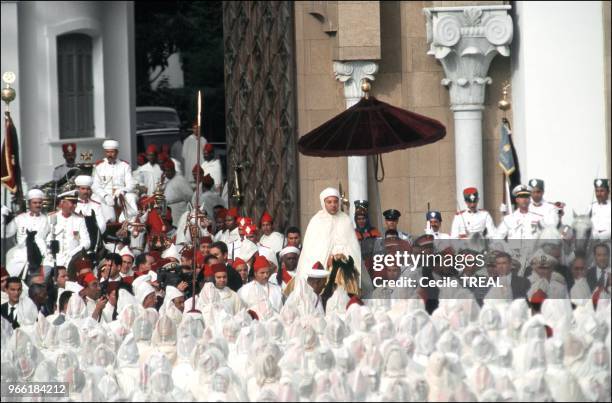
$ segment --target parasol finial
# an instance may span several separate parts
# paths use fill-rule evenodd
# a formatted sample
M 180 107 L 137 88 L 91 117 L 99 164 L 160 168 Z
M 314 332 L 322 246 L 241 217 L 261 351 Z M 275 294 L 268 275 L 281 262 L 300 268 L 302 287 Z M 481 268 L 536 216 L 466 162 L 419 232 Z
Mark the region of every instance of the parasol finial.
M 502 98 L 498 103 L 498 108 L 504 112 L 504 113 L 510 109 L 511 108 L 511 104 L 508 100 L 508 89 L 510 86 L 510 82 L 509 84 L 506 80 L 503 85 L 502 90 Z
M 369 98 L 369 92 L 371 88 L 371 85 L 368 79 L 365 78 L 361 80 L 361 90 L 362 90 L 364 94 L 364 98 L 367 99 Z

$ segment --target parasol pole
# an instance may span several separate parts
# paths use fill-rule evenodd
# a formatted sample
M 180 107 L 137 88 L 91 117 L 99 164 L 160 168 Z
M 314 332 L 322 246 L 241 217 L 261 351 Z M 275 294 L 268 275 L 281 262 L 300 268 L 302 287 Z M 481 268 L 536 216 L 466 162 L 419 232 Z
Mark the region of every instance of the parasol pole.
M 193 275 L 192 284 L 192 306 L 191 311 L 196 311 L 195 305 L 196 293 L 196 272 L 197 262 L 196 264 L 198 242 L 200 229 L 199 228 L 199 214 L 200 204 L 199 195 L 201 178 L 200 169 L 196 169 L 196 193 L 194 210 L 195 210 L 195 230 L 192 236 L 193 257 L 192 264 L 192 271 Z M 198 90 L 197 107 L 197 126 L 196 130 L 197 146 L 197 156 L 196 160 L 200 165 L 201 149 L 201 113 L 202 109 L 201 92 L 202 91 Z

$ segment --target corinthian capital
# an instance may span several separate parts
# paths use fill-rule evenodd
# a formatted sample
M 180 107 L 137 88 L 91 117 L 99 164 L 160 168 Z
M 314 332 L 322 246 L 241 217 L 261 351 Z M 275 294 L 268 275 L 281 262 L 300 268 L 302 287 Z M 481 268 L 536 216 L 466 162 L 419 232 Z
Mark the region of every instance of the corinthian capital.
M 375 80 L 374 76 L 378 70 L 378 64 L 372 61 L 348 61 L 346 62 L 334 62 L 333 67 L 336 79 L 343 83 L 344 83 L 344 95 L 347 103 L 356 103 L 363 95 L 361 88 L 361 81 L 365 78 L 371 81 Z
M 512 19 L 508 13 L 509 5 L 496 6 L 451 7 L 433 8 L 425 8 L 424 12 L 427 19 L 427 40 L 430 45 L 428 53 L 440 61 L 444 69 L 446 76 L 441 83 L 449 88 L 451 104 L 454 110 L 481 108 L 484 102 L 485 86 L 493 81 L 487 75 L 491 61 L 498 54 L 509 57 L 513 33 Z

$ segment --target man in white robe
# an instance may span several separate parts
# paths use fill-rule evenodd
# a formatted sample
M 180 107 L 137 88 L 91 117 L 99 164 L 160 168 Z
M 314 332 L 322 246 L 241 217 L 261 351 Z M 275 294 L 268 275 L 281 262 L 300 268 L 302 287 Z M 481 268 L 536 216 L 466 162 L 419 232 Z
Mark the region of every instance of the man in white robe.
M 306 279 L 306 273 L 317 261 L 322 263 L 328 270 L 331 265 L 330 258 L 342 255 L 353 258 L 355 270 L 359 273 L 361 266 L 361 250 L 353 226 L 351 218 L 339 209 L 340 192 L 334 188 L 327 188 L 320 193 L 320 201 L 322 209 L 313 216 L 308 225 L 304 238 L 296 275 Z M 346 289 L 349 292 L 355 291 Z
M 282 293 L 280 287 L 276 284 L 269 282 L 270 271 L 271 265 L 264 256 L 258 256 L 253 264 L 254 280 L 241 287 L 237 293 L 245 307 L 251 307 L 259 305 L 261 301 L 269 303 L 274 311 L 278 313 L 282 307 Z
M 178 226 L 181 216 L 186 212 L 188 203 L 193 193 L 189 184 L 183 176 L 176 173 L 175 166 L 172 160 L 167 160 L 164 164 L 164 173 L 166 178 L 164 190 L 164 194 L 167 205 L 171 210 L 172 218 L 172 222 L 174 226 Z
M 204 154 L 203 152 L 204 161 L 201 166 L 205 175 L 210 175 L 214 181 L 215 185 L 214 190 L 220 195 L 221 195 L 223 184 L 222 168 L 220 160 L 214 157 L 214 146 L 208 142 L 203 148 Z
M 242 307 L 242 303 L 236 292 L 227 287 L 227 267 L 221 263 L 216 263 L 211 267 L 214 273 L 215 285 L 220 297 L 221 303 L 228 314 L 233 316 L 239 312 Z
M 200 153 L 200 162 L 197 161 L 197 153 L 198 149 L 197 142 L 197 138 L 195 134 L 190 134 L 184 141 L 182 145 L 182 157 L 184 162 L 185 168 L 185 172 L 187 175 L 188 170 L 193 168 L 196 164 L 199 165 L 204 162 L 203 153 Z M 200 146 L 203 147 L 207 144 L 207 140 L 202 136 L 200 142 L 201 142 Z M 195 180 L 189 176 L 188 180 L 193 189 L 195 186 Z
M 139 168 L 140 174 L 140 180 L 147 189 L 147 195 L 152 195 L 156 188 L 162 177 L 162 170 L 157 160 L 157 147 L 152 144 L 147 147 L 146 153 L 146 157 L 148 162 Z
M 260 226 L 262 234 L 259 240 L 260 244 L 267 247 L 271 249 L 276 253 L 280 252 L 284 245 L 284 238 L 283 234 L 273 230 L 273 218 L 268 212 L 264 212 L 260 222 Z

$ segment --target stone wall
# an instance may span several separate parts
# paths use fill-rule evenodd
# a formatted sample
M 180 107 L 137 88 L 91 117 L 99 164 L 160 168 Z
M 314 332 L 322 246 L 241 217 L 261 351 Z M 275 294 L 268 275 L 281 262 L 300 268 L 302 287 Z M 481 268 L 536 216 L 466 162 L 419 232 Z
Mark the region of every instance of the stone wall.
M 412 2 L 380 1 L 381 53 L 380 68 L 372 85 L 372 94 L 385 102 L 441 121 L 447 127 L 447 136 L 437 143 L 423 147 L 384 154 L 385 179 L 379 186 L 382 210 L 394 208 L 401 212 L 400 226 L 403 230 L 418 234 L 423 232 L 425 225 L 425 215 L 428 201 L 433 209 L 441 210 L 443 217 L 443 231 L 449 232 L 457 207 L 455 203 L 455 175 L 453 119 L 447 89 L 440 84 L 443 74 L 442 67 L 433 57 L 428 55 L 423 7 L 462 5 L 457 2 Z M 333 38 L 323 31 L 321 22 L 308 13 L 308 2 L 297 2 L 295 6 L 298 95 L 298 126 L 300 137 L 345 109 L 342 84 L 334 80 L 332 68 Z M 510 79 L 510 60 L 497 55 L 488 71 L 494 82 L 487 90 L 483 127 L 484 171 L 486 208 L 493 213 L 496 221 L 500 218 L 496 211 L 502 199 L 502 173 L 497 164 L 497 150 L 499 142 L 499 123 L 502 115 L 496 106 L 501 94 L 501 82 Z M 299 155 L 300 203 L 300 224 L 304 230 L 310 218 L 320 207 L 318 197 L 320 191 L 327 186 L 337 186 L 340 181 L 347 189 L 347 158 L 312 158 Z M 376 206 L 375 183 L 370 169 L 369 198 L 371 206 Z M 377 214 L 373 212 L 370 219 L 375 223 Z

